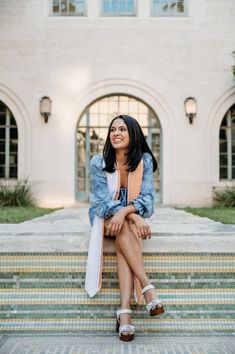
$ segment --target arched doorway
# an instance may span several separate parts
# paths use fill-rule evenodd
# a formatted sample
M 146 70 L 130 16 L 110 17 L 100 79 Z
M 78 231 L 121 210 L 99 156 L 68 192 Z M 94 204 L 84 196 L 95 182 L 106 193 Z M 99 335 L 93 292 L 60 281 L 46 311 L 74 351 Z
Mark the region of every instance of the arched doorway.
M 16 123 L 15 119 L 13 115 L 7 106 L 0 100 L 0 179 L 17 179 L 18 171 L 18 132 Z
M 90 171 L 89 166 L 90 160 L 96 153 L 102 153 L 105 140 L 109 124 L 114 117 L 120 114 L 127 114 L 132 116 L 137 119 L 142 128 L 144 134 L 159 164 L 158 172 L 154 174 L 155 189 L 157 197 L 156 199 L 159 204 L 161 201 L 161 137 L 161 128 L 159 120 L 155 112 L 144 102 L 134 97 L 122 94 L 117 94 L 100 98 L 87 107 L 79 119 L 76 131 L 76 198 L 81 201 L 88 201 L 91 186 L 90 177 Z

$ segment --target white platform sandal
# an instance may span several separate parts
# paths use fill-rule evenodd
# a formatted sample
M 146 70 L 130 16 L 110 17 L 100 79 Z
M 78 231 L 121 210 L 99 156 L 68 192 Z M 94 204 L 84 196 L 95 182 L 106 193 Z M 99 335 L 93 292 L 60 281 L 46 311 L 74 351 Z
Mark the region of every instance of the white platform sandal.
M 130 309 L 126 309 L 120 308 L 122 309 L 117 310 L 116 314 L 117 318 L 116 326 L 116 330 L 119 334 L 119 338 L 120 340 L 128 342 L 134 340 L 135 328 L 134 326 L 130 324 L 126 324 L 122 326 L 120 326 L 120 315 L 123 314 L 132 314 L 132 310 Z
M 149 313 L 151 317 L 164 313 L 164 308 L 162 303 L 160 299 L 156 297 L 155 299 L 150 302 L 146 305 L 146 309 Z M 146 286 L 142 289 L 142 294 L 144 295 L 145 292 L 151 289 L 155 289 L 155 287 L 151 284 L 150 284 Z

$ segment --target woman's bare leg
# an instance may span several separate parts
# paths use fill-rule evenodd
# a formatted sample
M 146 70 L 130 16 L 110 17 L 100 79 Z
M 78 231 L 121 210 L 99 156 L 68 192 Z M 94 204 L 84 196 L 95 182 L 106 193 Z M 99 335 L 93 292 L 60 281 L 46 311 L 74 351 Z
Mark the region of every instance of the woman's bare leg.
M 117 265 L 119 282 L 120 292 L 120 297 L 121 307 L 124 308 L 130 309 L 130 304 L 132 295 L 133 283 L 133 273 L 131 269 L 125 259 L 118 245 L 115 240 L 116 251 L 117 255 Z M 125 324 L 130 324 L 132 323 L 130 314 L 122 314 L 120 317 L 120 324 L 121 326 Z
M 141 246 L 139 241 L 136 236 L 131 229 L 128 221 L 125 221 L 121 230 L 121 231 L 116 238 L 116 243 L 119 247 L 128 264 L 139 280 L 142 287 L 144 287 L 149 284 L 149 280 L 145 272 L 143 263 Z
M 133 273 L 126 260 L 121 252 L 119 245 L 118 245 L 115 240 L 115 245 L 117 257 L 117 266 L 119 282 L 120 292 L 120 302 L 121 308 L 125 308 L 130 309 L 130 305 L 131 301 L 133 285 Z M 121 314 L 120 319 L 120 326 L 124 325 L 125 324 L 130 324 L 132 323 L 130 314 Z M 110 221 L 109 219 L 105 221 L 105 225 L 104 223 L 105 231 Z
M 133 273 L 121 251 L 119 246 L 117 242 L 115 240 L 115 242 L 117 257 L 118 278 L 119 278 L 120 293 L 121 307 L 124 308 L 130 308 L 130 304 L 131 300 L 133 285 Z
M 142 257 L 141 240 L 134 233 L 128 221 L 125 221 L 121 231 L 116 238 L 115 244 L 118 245 L 121 252 L 129 266 L 133 272 L 139 280 L 141 284 L 142 288 L 149 284 L 150 282 L 147 276 L 145 271 Z M 147 303 L 151 302 L 155 297 L 155 290 L 153 289 L 146 292 L 144 296 Z

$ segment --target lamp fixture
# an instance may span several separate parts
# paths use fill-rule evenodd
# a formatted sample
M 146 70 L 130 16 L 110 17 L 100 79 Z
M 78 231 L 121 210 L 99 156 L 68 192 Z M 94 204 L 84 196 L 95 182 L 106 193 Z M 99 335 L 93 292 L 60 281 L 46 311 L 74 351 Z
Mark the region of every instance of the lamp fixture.
M 196 116 L 197 112 L 197 102 L 195 98 L 193 97 L 189 97 L 185 99 L 184 103 L 185 111 L 186 115 L 189 119 L 190 124 L 194 123 L 193 122 L 193 118 Z
M 51 106 L 52 102 L 50 98 L 47 96 L 45 96 L 41 98 L 40 103 L 40 113 L 41 115 L 44 119 L 45 123 L 47 123 L 50 115 L 51 115 Z

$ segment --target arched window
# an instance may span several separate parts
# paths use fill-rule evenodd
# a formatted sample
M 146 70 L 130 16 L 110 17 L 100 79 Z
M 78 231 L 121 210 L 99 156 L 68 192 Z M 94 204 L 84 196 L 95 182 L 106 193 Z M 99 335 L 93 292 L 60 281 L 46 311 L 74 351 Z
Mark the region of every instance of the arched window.
M 147 105 L 139 99 L 122 94 L 103 97 L 88 106 L 78 121 L 76 136 L 77 146 L 76 157 L 76 195 L 79 200 L 88 200 L 91 186 L 89 164 L 92 157 L 98 153 L 102 153 L 109 125 L 112 119 L 119 114 L 128 114 L 137 119 L 141 126 L 148 143 L 157 159 L 159 164 L 159 170 L 154 175 L 155 188 L 157 196 L 157 201 L 161 203 L 161 191 L 160 162 L 161 129 L 159 120 L 155 112 Z
M 221 124 L 220 131 L 220 137 L 219 135 L 220 141 L 220 179 L 225 179 L 230 180 L 235 179 L 235 103 L 225 115 Z
M 11 112 L 5 104 L 0 100 L 0 178 L 8 179 L 13 178 L 17 178 L 18 144 L 18 135 L 16 122 Z

